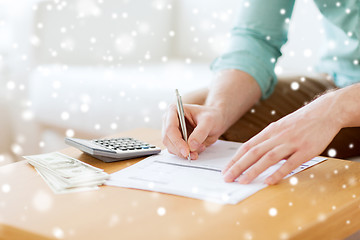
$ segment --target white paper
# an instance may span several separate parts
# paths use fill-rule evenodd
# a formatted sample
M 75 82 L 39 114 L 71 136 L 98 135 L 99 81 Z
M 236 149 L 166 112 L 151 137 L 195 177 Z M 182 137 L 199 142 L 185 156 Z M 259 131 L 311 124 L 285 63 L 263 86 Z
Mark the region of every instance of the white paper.
M 266 170 L 251 183 L 246 185 L 240 184 L 236 182 L 230 183 L 225 183 L 221 171 L 225 167 L 237 150 L 242 145 L 239 143 L 219 140 L 199 155 L 199 159 L 189 162 L 174 155 L 170 154 L 167 150 L 163 150 L 160 154 L 149 157 L 127 168 L 121 170 L 112 174 L 110 179 L 106 183 L 107 185 L 147 190 L 166 193 L 183 196 L 226 204 L 235 204 L 267 186 L 263 181 L 278 169 L 285 161 L 284 160 Z M 290 176 L 307 168 L 325 160 L 327 158 L 316 157 L 302 165 L 286 177 Z

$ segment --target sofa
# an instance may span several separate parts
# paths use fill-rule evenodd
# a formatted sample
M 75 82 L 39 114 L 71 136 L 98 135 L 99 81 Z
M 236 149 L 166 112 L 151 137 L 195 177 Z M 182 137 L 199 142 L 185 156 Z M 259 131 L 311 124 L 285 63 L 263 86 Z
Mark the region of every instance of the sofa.
M 209 67 L 210 63 L 225 50 L 230 37 L 229 32 L 236 17 L 237 8 L 252 3 L 247 1 L 230 0 L 222 1 L 214 0 L 202 1 L 180 0 L 85 0 L 63 1 L 35 0 L 28 5 L 31 9 L 29 14 L 17 25 L 22 32 L 17 42 L 27 44 L 26 60 L 27 64 L 16 81 L 24 82 L 25 86 L 21 99 L 28 102 L 26 108 L 30 113 L 31 121 L 24 127 L 24 118 L 15 117 L 22 114 L 13 113 L 15 125 L 14 135 L 15 143 L 18 135 L 26 135 L 27 141 L 18 142 L 23 148 L 22 154 L 46 152 L 65 147 L 63 140 L 65 136 L 93 138 L 116 134 L 121 131 L 139 127 L 148 127 L 160 129 L 162 116 L 168 105 L 175 100 L 174 88 L 178 88 L 181 94 L 185 94 L 196 89 L 209 86 L 213 77 Z M 297 1 L 289 29 L 289 41 L 282 49 L 283 55 L 279 60 L 275 68 L 277 75 L 312 74 L 317 57 L 316 51 L 322 43 L 321 15 L 310 0 Z M 20 70 L 13 66 L 10 71 L 15 72 Z M 27 31 L 21 30 L 26 25 Z

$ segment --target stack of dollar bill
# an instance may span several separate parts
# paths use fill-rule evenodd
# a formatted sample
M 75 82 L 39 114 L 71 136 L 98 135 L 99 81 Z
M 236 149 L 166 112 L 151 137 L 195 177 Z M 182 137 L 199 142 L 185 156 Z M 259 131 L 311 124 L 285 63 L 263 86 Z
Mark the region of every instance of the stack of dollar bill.
M 78 160 L 57 152 L 53 152 L 51 153 L 38 155 L 26 156 L 25 157 L 31 165 L 35 167 L 35 168 L 45 181 L 55 193 L 65 193 L 77 191 L 81 191 L 97 189 L 99 185 L 103 185 L 110 176 L 101 169 L 97 168 Z

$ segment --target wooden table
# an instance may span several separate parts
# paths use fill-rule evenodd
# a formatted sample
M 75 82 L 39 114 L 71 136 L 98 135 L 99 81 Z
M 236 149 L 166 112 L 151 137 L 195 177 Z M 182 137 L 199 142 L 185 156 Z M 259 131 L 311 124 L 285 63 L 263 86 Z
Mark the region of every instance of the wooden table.
M 278 184 L 264 189 L 236 205 L 221 205 L 183 197 L 146 191 L 104 186 L 96 191 L 55 195 L 31 166 L 24 161 L 0 167 L 0 239 L 127 239 L 278 239 L 341 239 L 352 234 L 360 229 L 360 163 L 334 159 L 330 159 L 295 175 L 298 179 L 298 185 L 291 185 L 287 179 Z M 141 159 L 112 163 L 104 163 L 84 154 L 72 147 L 61 152 L 103 169 L 107 172 L 111 173 L 135 163 Z M 138 129 L 118 135 L 139 138 L 162 147 L 160 131 L 148 129 Z M 270 216 L 269 209 L 278 213 L 274 216 Z M 165 214 L 158 214 L 158 209 L 165 210 Z

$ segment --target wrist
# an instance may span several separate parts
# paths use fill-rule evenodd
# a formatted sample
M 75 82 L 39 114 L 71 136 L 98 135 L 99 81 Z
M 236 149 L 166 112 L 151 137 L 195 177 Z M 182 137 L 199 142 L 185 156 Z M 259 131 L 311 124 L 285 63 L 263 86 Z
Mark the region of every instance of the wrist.
M 360 126 L 360 106 L 359 104 L 360 98 L 359 94 L 360 90 L 360 84 L 356 84 L 336 91 L 333 94 L 334 101 L 337 103 L 337 111 L 334 115 L 335 119 L 337 117 L 342 128 L 351 127 L 356 127 Z
M 224 70 L 215 78 L 204 105 L 211 107 L 216 108 L 223 120 L 223 124 L 222 128 L 224 132 L 244 114 L 260 99 L 261 95 L 261 91 L 259 86 L 255 80 L 252 76 L 244 72 L 237 70 Z

